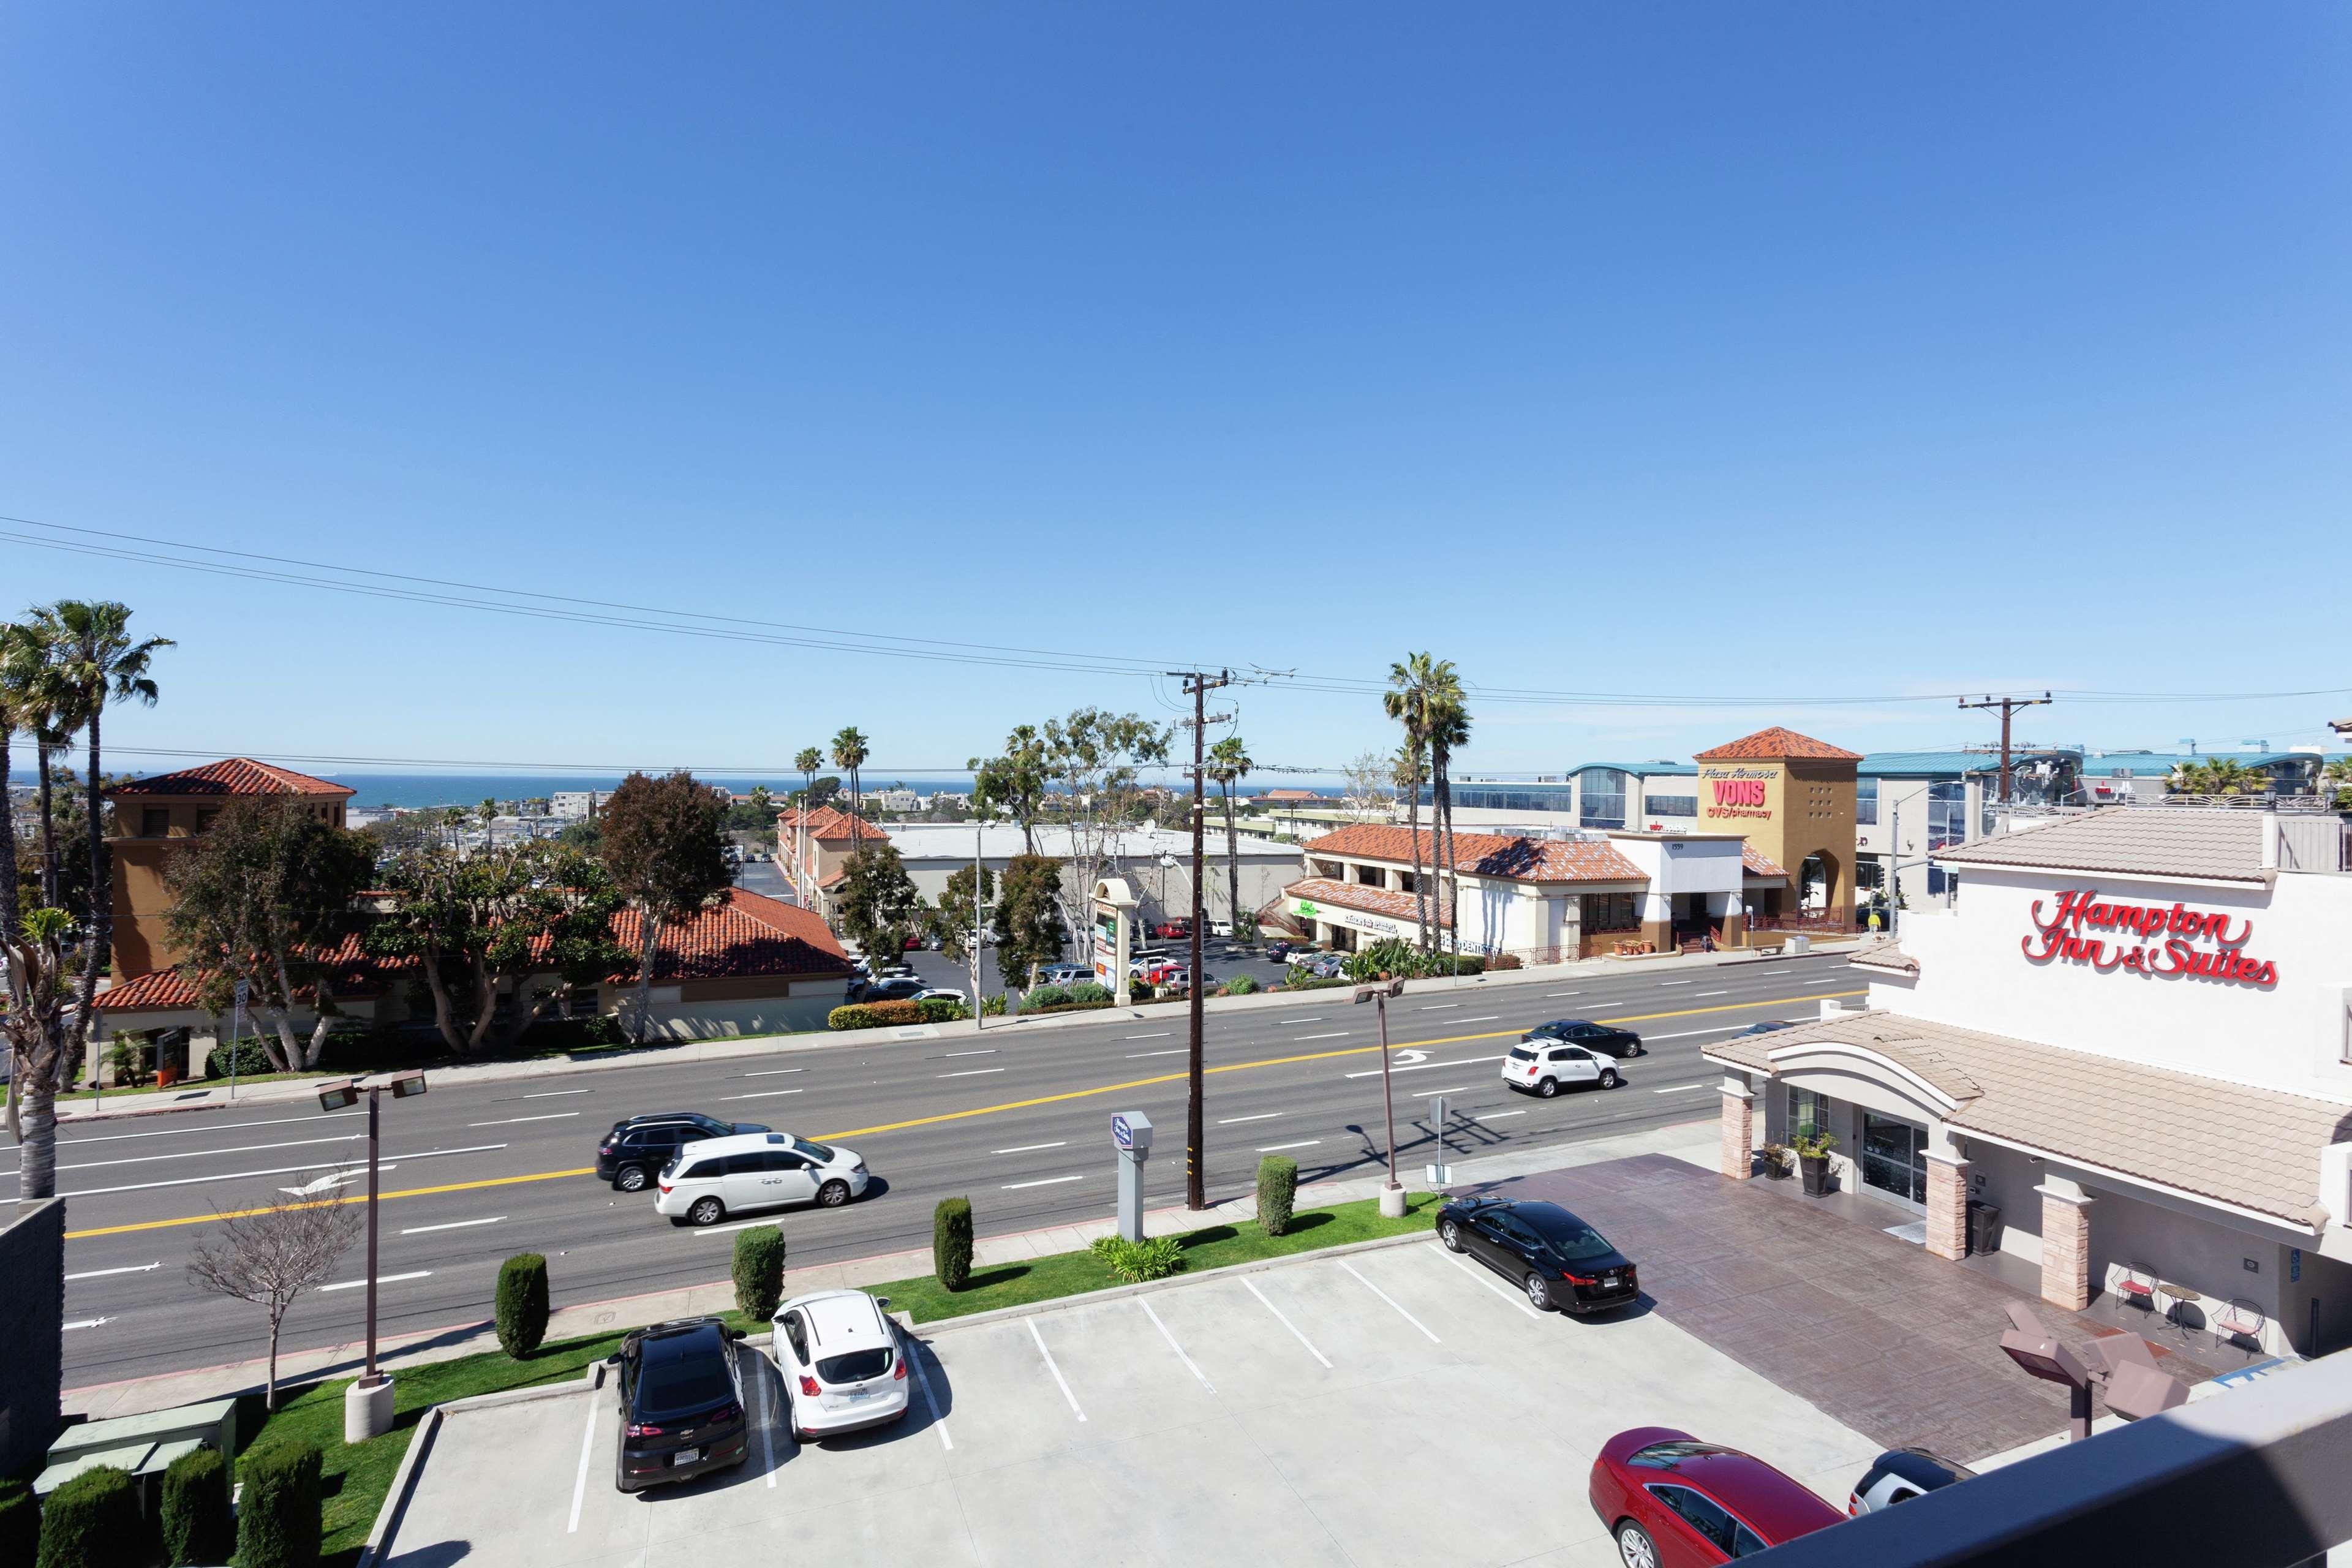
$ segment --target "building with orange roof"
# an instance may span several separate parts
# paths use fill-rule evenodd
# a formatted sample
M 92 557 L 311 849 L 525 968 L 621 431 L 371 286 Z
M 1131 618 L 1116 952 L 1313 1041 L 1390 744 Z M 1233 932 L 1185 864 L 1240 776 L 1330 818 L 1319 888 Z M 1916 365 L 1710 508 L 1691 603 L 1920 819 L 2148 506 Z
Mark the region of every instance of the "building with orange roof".
M 888 842 L 888 834 L 870 821 L 828 804 L 811 808 L 789 805 L 778 813 L 778 862 L 799 903 L 829 920 L 835 916 L 832 892 L 840 885 L 843 866 L 852 853 L 863 845 Z
M 1739 832 L 1765 858 L 1795 872 L 1797 908 L 1759 911 L 1795 918 L 1817 910 L 1822 921 L 1847 925 L 1855 908 L 1857 769 L 1863 755 L 1775 725 L 1696 754 L 1698 825 L 1702 830 Z

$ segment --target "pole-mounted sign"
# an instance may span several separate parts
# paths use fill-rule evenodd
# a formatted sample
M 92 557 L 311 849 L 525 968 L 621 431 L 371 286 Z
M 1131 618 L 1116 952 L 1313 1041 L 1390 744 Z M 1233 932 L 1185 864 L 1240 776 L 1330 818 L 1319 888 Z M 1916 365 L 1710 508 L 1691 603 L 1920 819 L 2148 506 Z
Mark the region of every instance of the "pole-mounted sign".
M 1111 1120 L 1112 1137 L 1118 1154 L 1118 1205 L 1119 1235 L 1128 1241 L 1143 1241 L 1143 1171 L 1152 1142 L 1152 1125 L 1148 1116 L 1139 1112 L 1115 1113 Z

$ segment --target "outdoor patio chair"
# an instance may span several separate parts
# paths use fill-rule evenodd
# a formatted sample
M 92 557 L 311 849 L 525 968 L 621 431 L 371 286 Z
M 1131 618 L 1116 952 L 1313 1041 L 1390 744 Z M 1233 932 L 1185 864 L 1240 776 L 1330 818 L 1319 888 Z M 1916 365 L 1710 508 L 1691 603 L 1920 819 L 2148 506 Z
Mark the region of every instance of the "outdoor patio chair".
M 2262 1335 L 2267 1322 L 2266 1313 L 2257 1305 L 2243 1299 L 2231 1299 L 2222 1310 L 2211 1315 L 2209 1324 L 2218 1342 L 2235 1342 L 2250 1354 L 2262 1350 Z
M 2114 1285 L 2114 1291 L 2121 1300 L 2153 1314 L 2156 1310 L 2155 1297 L 2158 1277 L 2154 1270 L 2143 1263 L 2135 1261 L 2125 1264 L 2122 1275 Z

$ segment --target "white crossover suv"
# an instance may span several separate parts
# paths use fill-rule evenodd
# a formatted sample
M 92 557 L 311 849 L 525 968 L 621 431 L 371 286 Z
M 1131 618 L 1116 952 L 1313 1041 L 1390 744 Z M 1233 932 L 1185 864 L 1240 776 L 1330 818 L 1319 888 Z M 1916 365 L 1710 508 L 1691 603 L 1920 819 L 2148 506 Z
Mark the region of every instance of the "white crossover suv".
M 909 1368 L 892 1321 L 883 1313 L 888 1300 L 850 1289 L 814 1292 L 784 1301 L 774 1316 L 773 1350 L 786 1394 L 789 1429 L 796 1439 L 807 1441 L 885 1424 L 904 1417 L 908 1407 Z

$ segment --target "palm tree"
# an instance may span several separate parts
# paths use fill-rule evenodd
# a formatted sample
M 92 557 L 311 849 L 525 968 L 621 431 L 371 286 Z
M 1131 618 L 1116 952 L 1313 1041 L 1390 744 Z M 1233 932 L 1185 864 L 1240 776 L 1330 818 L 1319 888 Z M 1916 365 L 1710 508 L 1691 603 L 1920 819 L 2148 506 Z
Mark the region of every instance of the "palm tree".
M 1409 758 L 1405 784 L 1409 793 L 1409 824 L 1415 885 L 1417 924 L 1423 952 L 1433 952 L 1433 929 L 1437 909 L 1423 871 L 1420 824 L 1420 794 L 1438 693 L 1435 663 L 1427 653 L 1410 653 L 1404 661 L 1391 664 L 1389 690 L 1382 697 L 1385 716 L 1400 723 L 1404 731 L 1404 754 Z M 1434 841 L 1429 848 L 1433 872 L 1440 861 Z
M 849 773 L 853 804 L 852 817 L 862 816 L 859 784 L 859 771 L 869 753 L 867 738 L 854 727 L 845 727 L 835 736 L 830 746 L 833 763 Z
M 2336 805 L 2338 810 L 2352 808 L 2352 756 L 2333 759 L 2324 766 L 2319 776 L 2322 785 L 2335 792 Z
M 2270 787 L 2268 776 L 2235 759 L 2224 756 L 2175 765 L 2168 784 L 2176 792 L 2209 795 L 2242 795 L 2258 793 Z
M 1208 776 L 1219 784 L 1223 796 L 1224 819 L 1228 846 L 1229 918 L 1235 936 L 1240 937 L 1243 917 L 1238 900 L 1237 838 L 1234 809 L 1234 784 L 1250 773 L 1254 763 L 1240 735 L 1231 735 L 1217 741 L 1208 751 Z
M 794 766 L 803 773 L 804 783 L 801 805 L 794 822 L 796 840 L 793 849 L 793 864 L 791 879 L 796 900 L 804 896 L 800 891 L 800 880 L 806 854 L 806 826 L 809 814 L 814 808 L 814 773 L 824 764 L 824 754 L 819 747 L 811 746 L 801 749 L 794 758 Z
M 58 861 L 51 759 L 65 750 L 68 735 L 62 726 L 62 695 L 56 681 L 54 651 L 45 624 L 38 620 L 0 627 L 5 647 L 0 647 L 0 683 L 5 683 L 7 703 L 16 725 L 36 741 L 38 810 L 42 834 L 40 883 L 42 904 L 47 908 L 58 905 Z
M 1444 868 L 1442 888 L 1449 941 L 1459 936 L 1454 921 L 1458 913 L 1458 858 L 1454 838 L 1450 778 L 1452 754 L 1469 742 L 1471 724 L 1460 682 L 1451 661 L 1441 661 L 1433 666 L 1433 697 L 1428 736 L 1433 784 L 1433 835 L 1442 832 L 1442 843 L 1435 847 L 1433 859 Z
M 87 837 L 91 876 L 92 941 L 81 975 L 74 1035 L 77 1048 L 87 1040 L 99 973 L 110 953 L 113 899 L 101 828 L 104 804 L 101 796 L 102 716 L 108 703 L 132 700 L 152 707 L 160 693 L 149 672 L 153 654 L 173 645 L 173 639 L 155 637 L 134 643 L 127 633 L 131 609 L 119 602 L 61 600 L 35 613 L 48 647 L 60 717 L 69 729 L 85 731 L 87 745 Z

